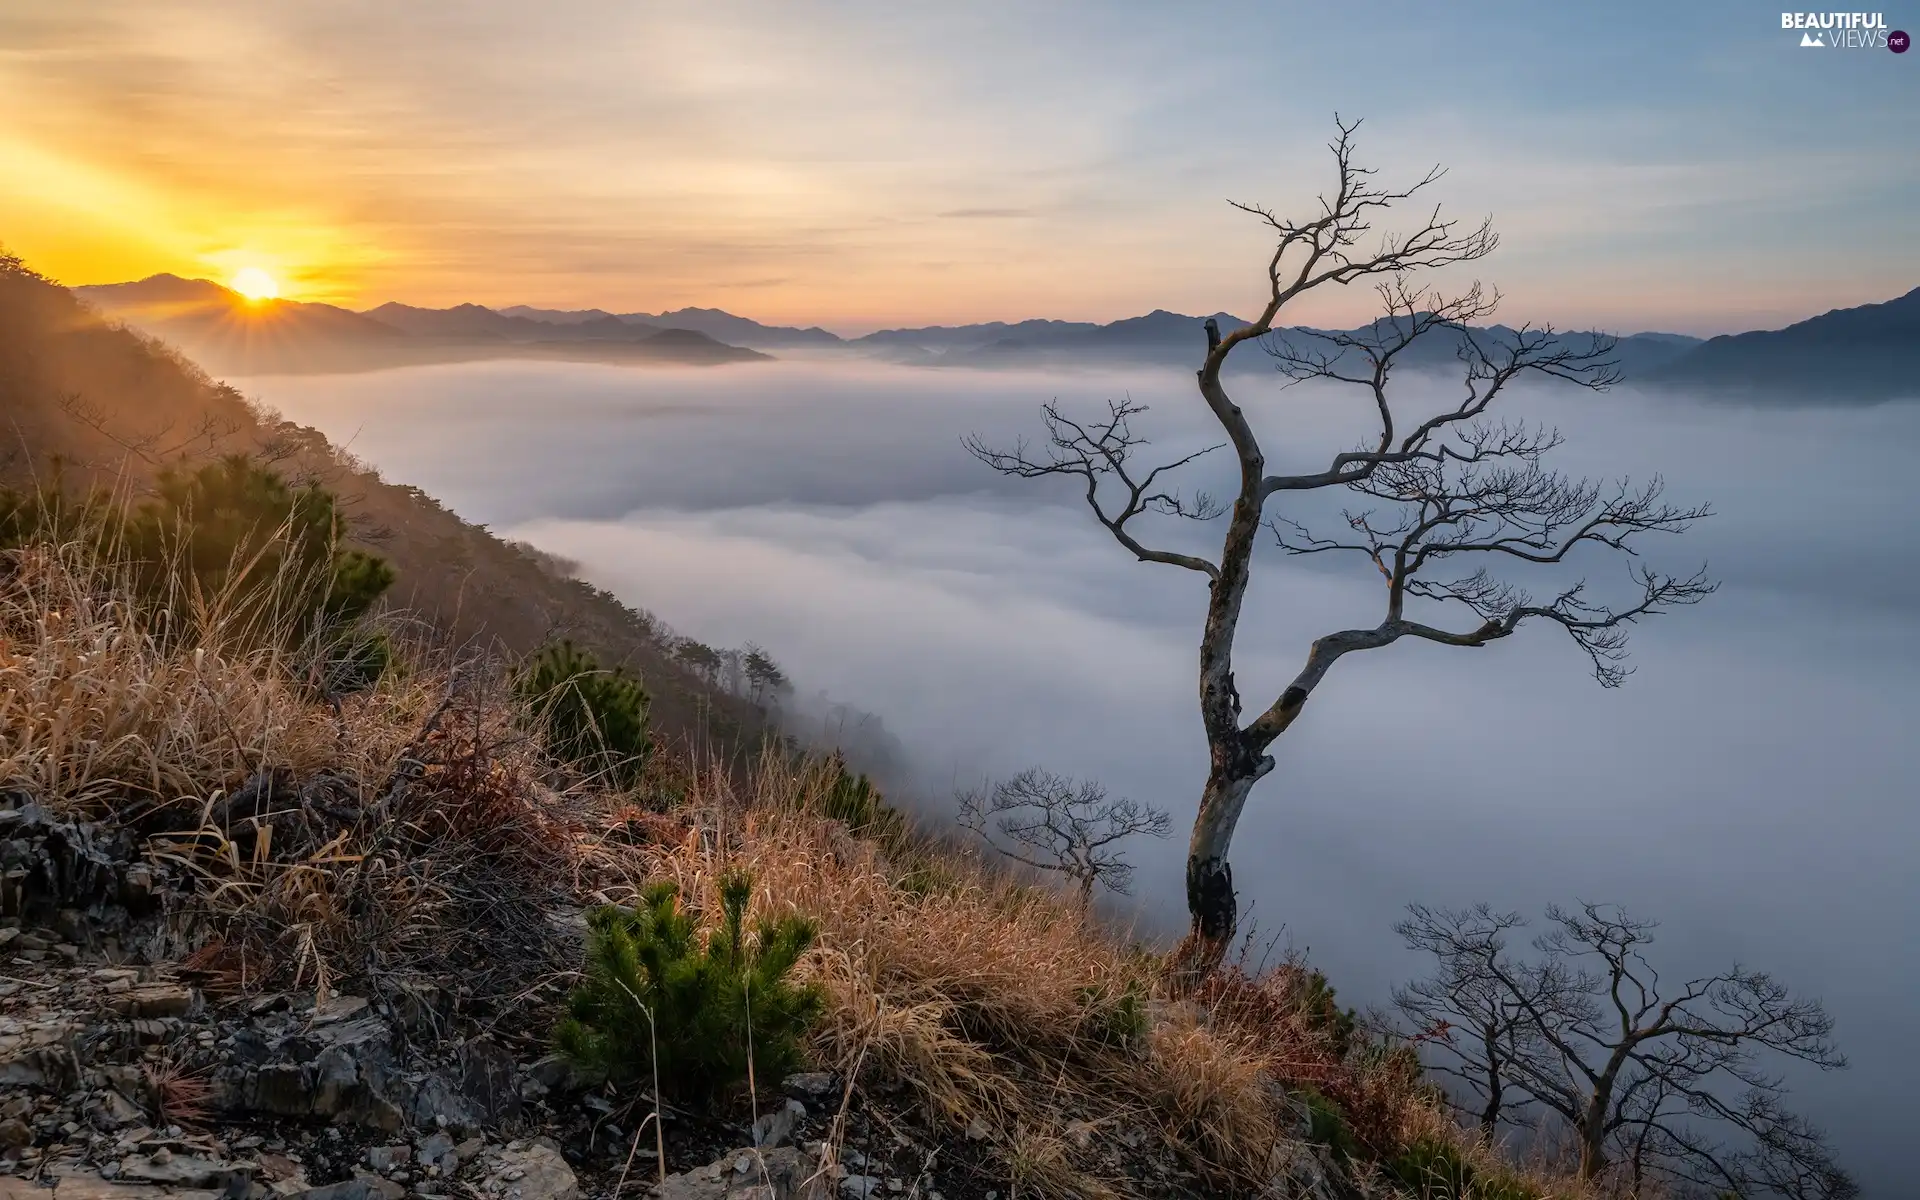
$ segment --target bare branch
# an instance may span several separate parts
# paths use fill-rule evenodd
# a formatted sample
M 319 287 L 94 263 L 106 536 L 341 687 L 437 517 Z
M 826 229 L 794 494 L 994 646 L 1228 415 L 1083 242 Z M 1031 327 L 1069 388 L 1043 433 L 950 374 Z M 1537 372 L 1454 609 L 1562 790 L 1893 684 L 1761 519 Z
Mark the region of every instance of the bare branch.
M 1083 905 L 1089 903 L 1096 884 L 1102 883 L 1118 894 L 1129 894 L 1132 867 L 1122 855 L 1119 843 L 1138 835 L 1165 839 L 1171 831 L 1171 818 L 1165 811 L 1122 797 L 1109 797 L 1104 786 L 1093 780 L 1078 781 L 1035 767 L 996 785 L 989 791 L 971 791 L 960 794 L 958 823 L 1002 856 L 1035 869 L 1062 874 L 1075 883 Z
M 1131 432 L 1130 418 L 1148 411 L 1146 406 L 1129 401 L 1109 401 L 1107 419 L 1083 425 L 1062 415 L 1054 401 L 1042 406 L 1049 437 L 1047 449 L 1036 457 L 1022 441 L 1009 450 L 992 449 L 976 434 L 963 440 L 968 451 L 997 472 L 1019 478 L 1066 476 L 1083 479 L 1087 505 L 1114 537 L 1140 560 L 1178 566 L 1217 578 L 1218 570 L 1214 564 L 1196 556 L 1144 547 L 1126 527 L 1135 519 L 1148 511 L 1206 521 L 1220 514 L 1219 502 L 1203 493 L 1184 503 L 1177 492 L 1158 486 L 1159 479 L 1222 447 L 1217 444 L 1154 468 L 1137 477 L 1131 461 L 1135 450 L 1149 443 Z M 1123 495 L 1116 508 L 1101 488 L 1111 480 Z

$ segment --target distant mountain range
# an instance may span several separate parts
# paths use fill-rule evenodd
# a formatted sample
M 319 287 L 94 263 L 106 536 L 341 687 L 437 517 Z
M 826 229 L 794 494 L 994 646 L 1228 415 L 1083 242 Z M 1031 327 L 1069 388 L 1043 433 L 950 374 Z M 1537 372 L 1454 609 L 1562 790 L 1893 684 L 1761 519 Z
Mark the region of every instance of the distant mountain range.
M 321 303 L 280 300 L 252 301 L 216 283 L 164 274 L 136 282 L 73 288 L 76 294 L 117 319 L 177 345 L 210 370 L 225 374 L 326 373 L 491 357 L 525 357 L 656 364 L 703 365 L 760 360 L 769 357 L 752 349 L 726 344 L 694 330 L 606 319 L 559 324 L 508 316 L 473 304 L 438 311 L 391 303 L 363 314 Z
M 1872 401 L 1920 396 L 1920 287 L 1888 302 L 1832 311 L 1778 330 L 1713 337 L 1654 373 L 1654 382 L 1679 387 L 1706 388 L 1763 399 L 1850 400 Z
M 243 373 L 276 370 L 347 370 L 472 357 L 544 357 L 616 362 L 716 364 L 788 356 L 862 356 L 921 366 L 983 368 L 1082 364 L 1195 366 L 1204 343 L 1204 318 L 1161 310 L 1104 324 L 1051 320 L 889 329 L 847 339 L 819 327 L 773 326 L 708 307 L 655 313 L 461 305 L 438 310 L 390 302 L 361 313 L 325 304 L 284 301 L 250 302 L 216 283 L 161 275 L 134 283 L 75 288 L 76 293 L 128 322 L 175 341 L 216 370 Z M 1911 351 L 1920 346 L 1920 288 L 1894 301 L 1831 312 L 1779 330 L 1701 339 L 1672 333 L 1644 332 L 1617 337 L 1613 355 L 1627 383 L 1653 387 L 1702 389 L 1765 400 L 1869 402 L 1920 393 Z M 1433 335 L 1416 344 L 1402 361 L 1410 368 L 1445 368 L 1455 361 L 1459 338 Z M 1296 345 L 1310 345 L 1328 331 L 1300 327 L 1279 331 Z M 1246 323 L 1225 312 L 1212 315 L 1224 331 Z M 1590 345 L 1595 333 L 1562 334 L 1570 345 Z M 1258 355 L 1242 361 L 1243 369 L 1265 366 Z M 1483 331 L 1495 337 L 1512 334 L 1504 325 Z

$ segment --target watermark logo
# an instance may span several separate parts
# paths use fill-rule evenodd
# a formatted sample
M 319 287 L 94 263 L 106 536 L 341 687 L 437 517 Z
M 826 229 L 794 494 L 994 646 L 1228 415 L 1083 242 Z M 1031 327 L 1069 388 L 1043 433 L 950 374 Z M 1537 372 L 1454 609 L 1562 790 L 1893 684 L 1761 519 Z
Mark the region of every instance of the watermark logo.
M 1886 48 L 1903 54 L 1911 42 L 1905 31 L 1890 31 L 1882 13 L 1840 12 L 1782 12 L 1781 29 L 1800 32 L 1799 46 L 1806 48 L 1871 49 Z

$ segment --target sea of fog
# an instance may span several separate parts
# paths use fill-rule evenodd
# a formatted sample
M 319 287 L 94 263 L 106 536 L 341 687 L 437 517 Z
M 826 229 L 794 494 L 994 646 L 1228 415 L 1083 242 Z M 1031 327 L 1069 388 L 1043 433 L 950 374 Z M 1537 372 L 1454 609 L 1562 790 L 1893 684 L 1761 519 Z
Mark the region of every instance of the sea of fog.
M 1508 413 L 1561 428 L 1560 467 L 1610 477 L 1663 475 L 1677 503 L 1711 502 L 1718 514 L 1686 536 L 1648 543 L 1655 564 L 1708 565 L 1725 586 L 1705 604 L 1639 625 L 1627 685 L 1603 691 L 1567 639 L 1544 626 L 1483 650 L 1404 644 L 1342 660 L 1277 753 L 1279 767 L 1255 793 L 1235 843 L 1236 880 L 1259 928 L 1311 953 L 1351 1003 L 1383 1002 L 1389 985 L 1419 970 L 1389 929 L 1409 901 L 1539 910 L 1550 901 L 1618 901 L 1664 922 L 1656 955 L 1669 976 L 1741 963 L 1770 969 L 1831 1008 L 1854 1069 L 1794 1083 L 1864 1180 L 1896 1179 L 1920 1057 L 1920 944 L 1909 928 L 1920 908 L 1914 683 L 1920 662 L 1920 528 L 1912 509 L 1920 404 L 1769 410 L 1647 394 L 1534 391 L 1516 395 Z M 971 372 L 796 361 L 688 370 L 506 362 L 238 381 L 243 390 L 473 519 L 581 563 L 583 574 L 705 642 L 765 645 L 800 686 L 877 713 L 906 747 L 919 790 L 934 804 L 958 785 L 1040 763 L 1190 816 L 1205 766 L 1195 707 L 1195 640 L 1205 581 L 1179 569 L 1136 563 L 1096 526 L 1071 487 L 999 479 L 963 451 L 962 435 L 1036 436 L 1041 401 L 1088 413 L 1123 395 L 1152 406 L 1136 427 L 1172 456 L 1212 441 L 1189 374 L 1174 372 Z M 1264 552 L 1241 636 L 1237 681 L 1250 707 L 1269 703 L 1317 634 L 1378 621 L 1382 587 L 1365 562 Z M 1278 386 L 1256 375 L 1237 386 L 1279 467 L 1314 465 L 1366 432 L 1364 396 Z M 1135 846 L 1139 919 L 1170 930 L 1180 924 L 1182 838 Z M 1597 588 L 1626 585 L 1622 563 L 1599 555 L 1583 563 Z M 1455 394 L 1448 384 L 1408 381 L 1415 406 Z M 1174 540 L 1218 535 L 1192 526 L 1165 531 Z

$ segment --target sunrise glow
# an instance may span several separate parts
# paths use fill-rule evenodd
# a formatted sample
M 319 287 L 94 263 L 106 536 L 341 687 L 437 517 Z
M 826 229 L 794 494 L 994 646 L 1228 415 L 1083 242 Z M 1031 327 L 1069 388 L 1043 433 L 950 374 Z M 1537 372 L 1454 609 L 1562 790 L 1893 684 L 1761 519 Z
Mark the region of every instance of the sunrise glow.
M 257 302 L 275 298 L 279 295 L 279 286 L 275 279 L 264 270 L 258 267 L 246 267 L 237 272 L 231 283 L 232 290 L 240 294 L 250 301 Z

